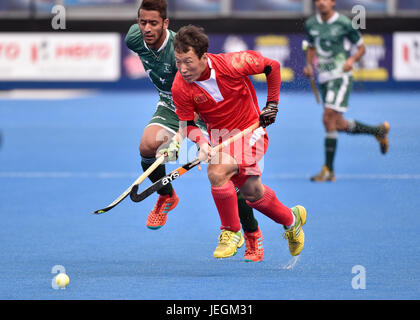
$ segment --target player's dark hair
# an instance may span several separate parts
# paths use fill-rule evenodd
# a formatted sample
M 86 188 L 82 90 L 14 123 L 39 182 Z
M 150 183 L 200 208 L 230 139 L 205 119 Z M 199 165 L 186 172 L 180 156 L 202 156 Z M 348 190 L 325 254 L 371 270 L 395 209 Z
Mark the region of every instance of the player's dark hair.
M 164 21 L 167 17 L 167 4 L 166 0 L 143 0 L 138 10 L 138 18 L 140 15 L 140 11 L 141 9 L 149 11 L 158 11 L 160 15 L 160 16 Z
M 207 36 L 204 32 L 203 28 L 192 25 L 186 25 L 188 26 L 181 27 L 177 33 L 174 39 L 173 43 L 175 51 L 185 53 L 189 51 L 191 47 L 200 59 L 204 53 L 208 52 L 209 44 L 209 40 Z

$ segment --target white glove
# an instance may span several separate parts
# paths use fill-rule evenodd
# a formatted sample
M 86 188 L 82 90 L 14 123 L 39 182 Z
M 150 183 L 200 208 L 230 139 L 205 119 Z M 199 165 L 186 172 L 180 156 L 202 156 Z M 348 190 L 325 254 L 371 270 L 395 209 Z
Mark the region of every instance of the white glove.
M 159 150 L 159 154 L 164 156 L 167 157 L 168 161 L 175 161 L 177 160 L 180 147 L 180 143 L 177 143 L 179 142 L 173 140 L 170 143 L 166 148 L 163 148 Z

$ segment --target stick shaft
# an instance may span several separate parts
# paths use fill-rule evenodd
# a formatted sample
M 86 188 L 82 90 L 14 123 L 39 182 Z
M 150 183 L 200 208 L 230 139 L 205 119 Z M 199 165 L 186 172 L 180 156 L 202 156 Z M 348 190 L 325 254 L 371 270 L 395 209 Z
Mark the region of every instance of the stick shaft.
M 142 183 L 156 168 L 164 162 L 166 156 L 162 155 L 157 159 L 156 159 L 154 163 L 141 175 L 138 177 L 130 187 L 131 189 L 134 185 L 138 185 Z
M 164 177 L 163 177 L 144 190 L 139 194 L 137 194 L 138 189 L 137 185 L 132 188 L 130 195 L 131 200 L 135 202 L 139 202 L 143 200 L 155 192 L 161 189 L 162 187 L 178 178 L 185 173 L 199 164 L 199 163 L 204 160 L 197 158 L 183 166 L 179 167 Z M 251 126 L 216 146 L 212 150 L 216 152 L 225 147 L 229 145 L 233 142 L 252 132 L 260 126 L 258 121 Z
M 310 81 L 311 87 L 316 99 L 316 101 L 319 105 L 320 101 L 320 98 L 318 89 L 315 82 L 314 78 L 310 78 Z
M 164 155 L 162 155 L 144 172 L 124 191 L 121 195 L 106 207 L 105 208 L 94 211 L 94 214 L 98 214 L 106 212 L 113 208 L 128 196 L 133 188 L 134 187 L 136 187 L 144 181 L 157 167 L 163 163 L 165 159 Z
M 239 133 L 231 137 L 225 141 L 211 149 L 214 151 L 220 151 L 220 149 L 227 146 L 246 135 L 252 132 L 259 127 L 259 122 L 257 122 L 252 125 Z
M 319 104 L 321 102 L 318 89 L 316 85 L 315 81 L 313 77 L 310 77 L 309 79 L 312 90 L 315 96 L 316 102 Z M 302 43 L 302 49 L 306 56 L 307 61 L 308 59 L 308 42 L 307 40 L 303 40 Z M 311 63 L 313 62 L 311 61 L 310 61 Z

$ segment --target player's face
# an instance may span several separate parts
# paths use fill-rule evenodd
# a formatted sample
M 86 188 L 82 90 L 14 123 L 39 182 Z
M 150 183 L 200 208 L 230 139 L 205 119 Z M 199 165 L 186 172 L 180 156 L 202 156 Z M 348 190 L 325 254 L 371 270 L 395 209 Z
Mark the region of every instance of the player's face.
M 317 10 L 320 14 L 324 14 L 326 15 L 333 11 L 334 9 L 335 4 L 335 0 L 315 0 L 315 6 Z
M 152 48 L 157 49 L 162 45 L 165 39 L 167 26 L 168 28 L 169 20 L 167 19 L 162 19 L 158 11 L 153 11 L 145 10 L 141 9 L 139 13 L 138 21 L 137 21 L 145 42 L 148 46 Z
M 187 83 L 191 83 L 195 81 L 199 78 L 206 68 L 207 64 L 207 53 L 204 53 L 202 57 L 199 59 L 192 47 L 187 53 L 175 51 L 175 58 L 176 66 L 181 75 Z

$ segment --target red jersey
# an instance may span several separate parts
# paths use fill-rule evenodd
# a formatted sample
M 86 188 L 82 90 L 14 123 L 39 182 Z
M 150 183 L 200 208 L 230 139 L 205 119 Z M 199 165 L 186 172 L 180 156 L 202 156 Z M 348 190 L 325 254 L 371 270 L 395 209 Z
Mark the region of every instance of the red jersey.
M 267 78 L 268 94 L 268 101 L 278 101 L 280 86 L 280 66 L 278 62 L 264 57 L 259 53 L 254 51 L 246 51 L 223 54 L 208 54 L 208 62 L 210 69 L 210 77 L 206 80 L 188 84 L 177 71 L 172 87 L 173 100 L 176 106 L 176 113 L 181 121 L 187 121 L 194 120 L 195 111 L 206 124 L 210 135 L 212 129 L 227 130 L 231 132 L 244 130 L 259 120 L 260 111 L 255 90 L 248 76 L 263 73 L 269 65 L 271 72 Z

